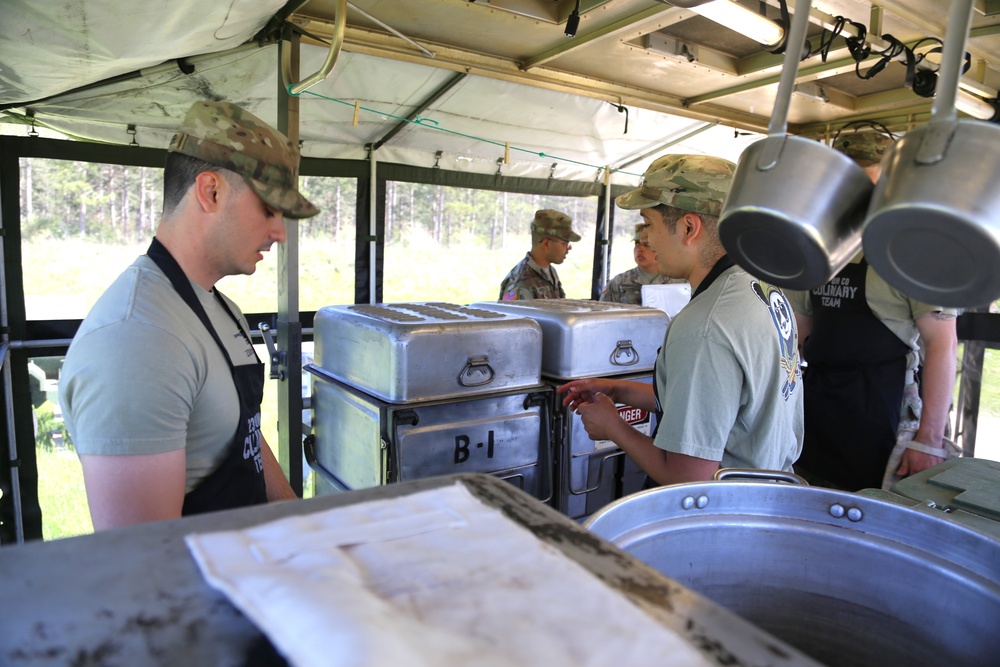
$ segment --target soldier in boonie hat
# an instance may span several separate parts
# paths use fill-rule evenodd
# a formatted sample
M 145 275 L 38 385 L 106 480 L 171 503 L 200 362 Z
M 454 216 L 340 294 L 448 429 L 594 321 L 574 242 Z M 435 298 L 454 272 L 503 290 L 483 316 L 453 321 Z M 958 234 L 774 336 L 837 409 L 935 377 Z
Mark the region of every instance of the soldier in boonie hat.
M 637 209 L 653 207 L 662 204 L 695 213 L 718 216 L 730 188 L 736 165 L 730 161 L 715 157 L 700 155 L 673 154 L 659 157 L 646 169 L 640 188 L 616 197 L 616 204 L 622 209 Z
M 319 210 L 298 192 L 297 181 L 300 158 L 299 151 L 287 137 L 248 112 L 228 102 L 204 102 L 196 102 L 189 110 L 178 133 L 172 139 L 168 151 L 181 153 L 240 174 L 263 201 L 290 218 L 306 218 L 318 214 Z
M 888 150 L 894 144 L 894 139 L 886 134 L 876 130 L 865 130 L 837 136 L 833 143 L 833 147 L 853 160 L 862 167 L 867 167 L 879 164 Z
M 533 235 L 556 238 L 568 242 L 579 242 L 582 237 L 572 230 L 572 219 L 565 213 L 551 209 L 537 210 L 531 225 L 531 230 Z

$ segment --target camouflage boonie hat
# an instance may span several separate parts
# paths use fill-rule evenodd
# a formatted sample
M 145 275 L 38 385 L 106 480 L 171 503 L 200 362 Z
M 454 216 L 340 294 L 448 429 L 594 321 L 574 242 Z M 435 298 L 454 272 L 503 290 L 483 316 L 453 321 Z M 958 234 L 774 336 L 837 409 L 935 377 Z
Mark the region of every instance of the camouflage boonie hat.
M 296 185 L 300 158 L 298 150 L 287 137 L 248 112 L 228 102 L 203 102 L 196 102 L 189 110 L 181 127 L 170 143 L 168 150 L 184 154 L 240 174 L 263 201 L 290 218 L 305 218 L 318 214 L 319 210 L 299 193 Z
M 556 210 L 548 209 L 536 210 L 535 216 L 531 224 L 531 232 L 536 233 L 570 242 L 580 241 L 582 237 L 572 230 L 572 219 L 566 214 Z
M 635 225 L 634 232 L 633 241 L 637 243 L 640 242 L 642 232 L 647 229 L 649 225 L 646 223 L 639 223 Z
M 736 167 L 735 163 L 716 157 L 700 155 L 672 154 L 658 158 L 647 168 L 640 187 L 616 198 L 616 204 L 622 209 L 643 209 L 663 204 L 686 211 L 718 216 L 729 192 Z
M 894 141 L 890 136 L 876 130 L 866 130 L 838 136 L 834 141 L 833 147 L 853 160 L 863 167 L 879 164 L 887 151 L 893 145 Z

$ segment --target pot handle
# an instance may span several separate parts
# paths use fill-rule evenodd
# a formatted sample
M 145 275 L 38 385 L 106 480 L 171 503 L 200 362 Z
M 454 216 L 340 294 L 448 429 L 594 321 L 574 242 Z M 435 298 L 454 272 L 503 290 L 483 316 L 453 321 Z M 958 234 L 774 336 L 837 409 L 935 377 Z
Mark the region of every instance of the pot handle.
M 774 105 L 768 128 L 768 136 L 784 137 L 786 133 L 788 112 L 806 39 L 810 16 L 811 0 L 796 0 L 794 12 L 789 28 L 785 50 L 784 58 Z
M 771 482 L 787 483 L 804 486 L 809 486 L 808 482 L 803 478 L 793 473 L 777 470 L 766 470 L 747 468 L 720 468 L 713 476 L 713 481 L 721 481 L 729 479 L 750 479 Z
M 788 111 L 793 93 L 808 29 L 811 0 L 797 0 L 788 33 L 783 63 L 774 105 L 768 127 L 768 136 L 765 141 L 756 166 L 759 171 L 768 171 L 777 165 L 786 140 Z

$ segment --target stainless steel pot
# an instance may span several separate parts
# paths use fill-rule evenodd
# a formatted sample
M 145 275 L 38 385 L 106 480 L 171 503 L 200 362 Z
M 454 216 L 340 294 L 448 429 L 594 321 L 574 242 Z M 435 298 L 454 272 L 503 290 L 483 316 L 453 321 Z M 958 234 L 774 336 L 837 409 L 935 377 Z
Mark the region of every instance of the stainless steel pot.
M 860 231 L 872 190 L 871 181 L 862 168 L 830 146 L 802 138 L 786 136 L 787 114 L 798 70 L 799 59 L 805 40 L 810 8 L 810 0 L 799 0 L 796 5 L 774 108 L 769 126 L 769 136 L 749 147 L 740 158 L 730 192 L 719 218 L 719 239 L 729 255 L 748 272 L 781 287 L 796 289 L 813 289 L 829 281 L 850 259 L 861 245 Z
M 997 664 L 1000 648 L 1000 542 L 943 518 L 927 507 L 920 510 L 862 496 L 815 487 L 756 482 L 726 481 L 667 486 L 628 496 L 599 511 L 585 524 L 590 530 L 691 589 L 724 606 L 829 666 L 882 667 L 888 665 L 968 667 Z
M 905 294 L 932 304 L 955 307 L 977 307 L 1000 297 L 1000 190 L 996 177 L 1000 164 L 1000 126 L 980 121 L 958 120 L 954 107 L 966 38 L 971 22 L 972 0 L 953 0 L 951 9 L 931 122 L 900 139 L 883 161 L 883 172 L 873 195 L 863 233 L 863 245 L 868 262 L 885 280 Z

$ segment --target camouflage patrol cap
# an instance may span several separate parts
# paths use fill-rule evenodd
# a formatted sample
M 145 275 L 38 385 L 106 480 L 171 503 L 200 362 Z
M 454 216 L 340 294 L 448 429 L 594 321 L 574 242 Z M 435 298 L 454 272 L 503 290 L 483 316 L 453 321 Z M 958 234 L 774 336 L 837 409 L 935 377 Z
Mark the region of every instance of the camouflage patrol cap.
M 837 136 L 834 141 L 833 147 L 855 161 L 862 167 L 872 166 L 880 163 L 885 154 L 895 141 L 891 137 L 877 130 L 865 130 Z
M 736 164 L 713 156 L 681 154 L 672 154 L 658 158 L 646 169 L 641 186 L 616 198 L 616 204 L 622 209 L 639 209 L 652 207 L 663 204 L 689 212 L 718 216 L 731 186 Z
M 253 115 L 230 103 L 201 101 L 194 104 L 189 110 L 177 134 L 173 137 L 168 150 L 184 154 L 240 174 L 263 201 L 290 218 L 305 218 L 318 214 L 319 210 L 297 191 L 297 179 L 300 156 L 298 150 L 288 138 Z
M 551 209 L 541 209 L 536 211 L 535 216 L 531 224 L 531 232 L 563 240 L 569 242 L 576 242 L 583 238 L 572 230 L 572 219 L 564 213 Z
M 636 224 L 634 230 L 633 241 L 637 243 L 640 242 L 642 233 L 645 229 L 646 230 L 649 226 L 646 222 Z

